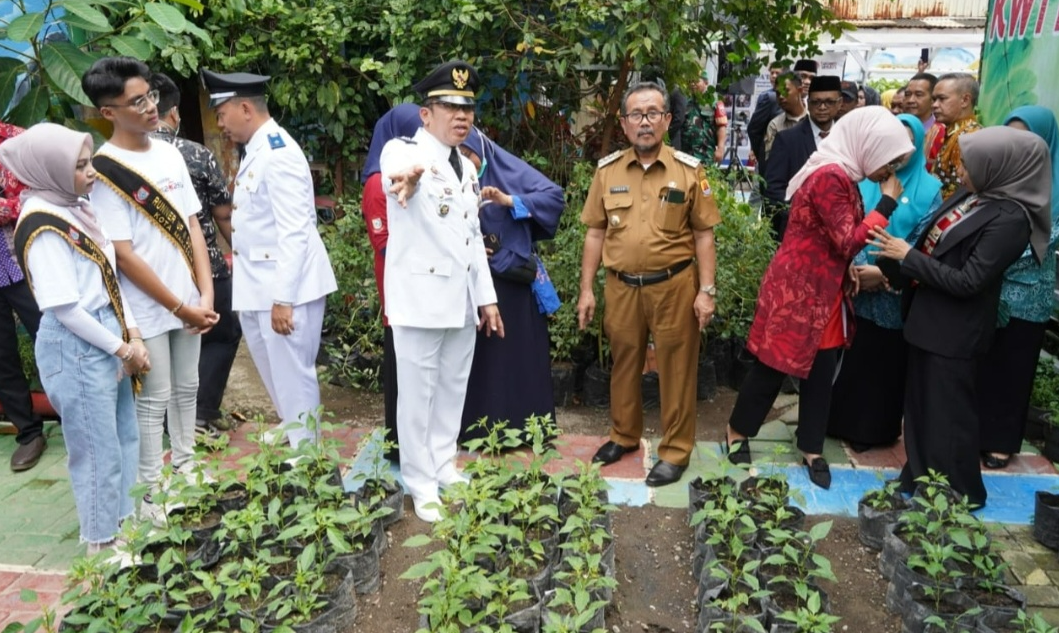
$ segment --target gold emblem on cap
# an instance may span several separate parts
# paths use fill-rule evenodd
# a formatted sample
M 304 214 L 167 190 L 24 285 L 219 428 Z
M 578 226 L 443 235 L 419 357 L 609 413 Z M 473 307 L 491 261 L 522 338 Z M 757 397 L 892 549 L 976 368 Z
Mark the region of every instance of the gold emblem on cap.
M 451 75 L 452 77 L 453 84 L 456 88 L 461 90 L 465 88 L 469 80 L 470 75 L 469 70 L 465 69 L 453 68 Z

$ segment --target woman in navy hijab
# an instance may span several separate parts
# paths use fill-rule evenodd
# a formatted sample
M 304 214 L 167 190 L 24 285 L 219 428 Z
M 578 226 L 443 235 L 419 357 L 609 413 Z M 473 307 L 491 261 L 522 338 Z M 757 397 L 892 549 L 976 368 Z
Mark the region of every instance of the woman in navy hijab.
M 527 417 L 551 415 L 553 421 L 555 412 L 551 376 L 547 316 L 558 307 L 550 302 L 539 281 L 546 276 L 533 252 L 533 243 L 554 237 L 564 205 L 563 190 L 529 164 L 500 147 L 475 128 L 461 147 L 461 151 L 479 168 L 479 180 L 483 190 L 483 204 L 478 215 L 485 238 L 494 285 L 507 334 L 503 339 L 478 333 L 461 426 L 461 441 L 483 436 L 496 421 L 507 421 L 507 428 L 524 429 Z M 484 426 L 477 423 L 482 418 L 487 419 Z

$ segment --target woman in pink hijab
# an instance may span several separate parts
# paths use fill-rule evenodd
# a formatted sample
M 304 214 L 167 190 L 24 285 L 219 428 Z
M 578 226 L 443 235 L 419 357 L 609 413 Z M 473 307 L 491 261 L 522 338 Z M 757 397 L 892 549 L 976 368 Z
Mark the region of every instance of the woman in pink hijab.
M 886 226 L 902 188 L 893 171 L 914 148 L 901 124 L 885 107 L 869 106 L 854 110 L 840 119 L 806 164 L 792 179 L 786 193 L 792 207 L 785 236 L 763 279 L 746 348 L 757 358 L 743 384 L 727 429 L 728 460 L 734 464 L 750 464 L 751 458 L 748 439 L 756 435 L 770 410 L 786 374 L 801 379 L 797 441 L 811 482 L 827 490 L 832 482 L 829 467 L 822 454 L 829 413 L 831 390 L 840 350 L 852 340 L 854 319 L 844 283 L 853 256 L 863 248 L 871 226 Z M 881 183 L 882 197 L 874 210 L 866 216 L 857 183 L 866 178 Z
M 68 453 L 68 466 L 79 518 L 81 540 L 88 543 L 89 555 L 117 548 L 120 521 L 133 513 L 132 487 L 136 480 L 139 451 L 138 431 L 130 376 L 150 370 L 147 354 L 131 314 L 125 310 L 114 267 L 114 250 L 84 198 L 92 188 L 95 176 L 91 162 L 92 136 L 42 122 L 0 146 L 0 163 L 28 187 L 21 195 L 23 208 L 15 233 L 15 252 L 43 314 L 34 347 L 42 385 L 63 421 L 62 430 Z

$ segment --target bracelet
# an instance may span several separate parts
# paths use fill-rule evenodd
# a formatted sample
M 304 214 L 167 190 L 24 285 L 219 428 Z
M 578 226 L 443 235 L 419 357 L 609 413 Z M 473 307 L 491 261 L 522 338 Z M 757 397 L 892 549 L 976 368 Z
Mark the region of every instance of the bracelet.
M 184 306 L 184 302 L 181 300 L 174 308 L 170 310 L 170 313 L 175 316 L 178 311 Z
M 143 339 L 139 337 L 131 337 L 129 340 L 130 345 L 133 341 L 138 341 L 142 343 L 143 341 Z
M 123 363 L 130 361 L 133 357 L 134 351 L 130 344 L 126 346 L 128 350 L 126 354 L 121 357 L 120 358 Z
M 286 307 L 293 307 L 293 303 L 291 302 L 279 301 L 275 301 L 274 300 L 273 305 L 277 306 Z

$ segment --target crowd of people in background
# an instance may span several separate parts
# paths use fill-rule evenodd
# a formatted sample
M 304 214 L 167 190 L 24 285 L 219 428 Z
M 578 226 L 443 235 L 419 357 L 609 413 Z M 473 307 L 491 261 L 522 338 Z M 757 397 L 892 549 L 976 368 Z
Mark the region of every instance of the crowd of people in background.
M 180 94 L 175 82 L 129 57 L 97 60 L 81 80 L 85 92 L 114 132 L 97 150 L 91 136 L 45 122 L 23 131 L 0 125 L 0 352 L 0 405 L 19 430 L 11 470 L 32 469 L 47 446 L 18 359 L 15 315 L 33 339 L 41 381 L 60 416 L 83 539 L 92 553 L 117 547 L 120 523 L 135 513 L 155 523 L 165 519 L 152 496 L 166 486 L 162 434 L 170 437 L 169 468 L 182 476 L 196 472 L 195 438 L 228 429 L 220 404 L 239 342 L 245 340 L 281 423 L 271 440 L 298 444 L 317 440 L 320 395 L 315 366 L 327 295 L 338 287 L 317 227 L 312 177 L 303 150 L 268 112 L 266 76 L 201 72 L 220 131 L 244 151 L 229 185 L 209 149 L 180 137 Z M 907 458 L 900 484 L 907 493 L 930 468 L 942 473 L 978 507 L 987 501 L 980 468 L 1003 468 L 1019 449 L 1036 365 L 1053 301 L 1059 207 L 1052 189 L 1059 180 L 1059 132 L 1053 112 L 1038 106 L 1017 107 L 1001 126 L 983 128 L 974 115 L 980 88 L 972 75 L 917 73 L 900 89 L 883 92 L 819 72 L 815 61 L 771 67 L 772 89 L 759 97 L 746 131 L 762 178 L 763 210 L 779 247 L 762 282 L 746 350 L 756 357 L 726 428 L 724 446 L 731 463 L 752 463 L 751 445 L 785 380 L 796 378 L 800 393 L 797 444 L 812 483 L 829 489 L 832 475 L 822 450 L 826 434 L 843 439 L 857 452 L 905 440 Z M 396 106 L 377 122 L 363 170 L 363 216 L 373 248 L 385 329 L 385 424 L 417 517 L 438 520 L 441 489 L 465 482 L 455 463 L 458 441 L 480 437 L 499 420 L 519 434 L 529 418 L 554 416 L 547 319 L 560 305 L 535 245 L 555 236 L 565 204 L 562 188 L 474 127 L 479 76 L 471 65 L 457 59 L 440 65 L 414 86 L 419 101 Z M 705 167 L 725 160 L 728 119 L 723 103 L 709 100 L 705 72 L 685 93 L 655 81 L 634 82 L 623 94 L 618 115 L 629 147 L 600 159 L 579 220 L 586 226 L 578 297 L 567 297 L 582 329 L 596 317 L 596 273 L 605 267 L 603 327 L 611 348 L 611 430 L 592 460 L 609 465 L 640 449 L 644 430 L 641 376 L 650 340 L 661 380 L 662 435 L 646 485 L 663 486 L 681 479 L 694 446 L 700 332 L 714 318 L 716 296 L 714 226 L 723 221 Z M 146 497 L 129 497 L 136 481 L 148 484 Z

